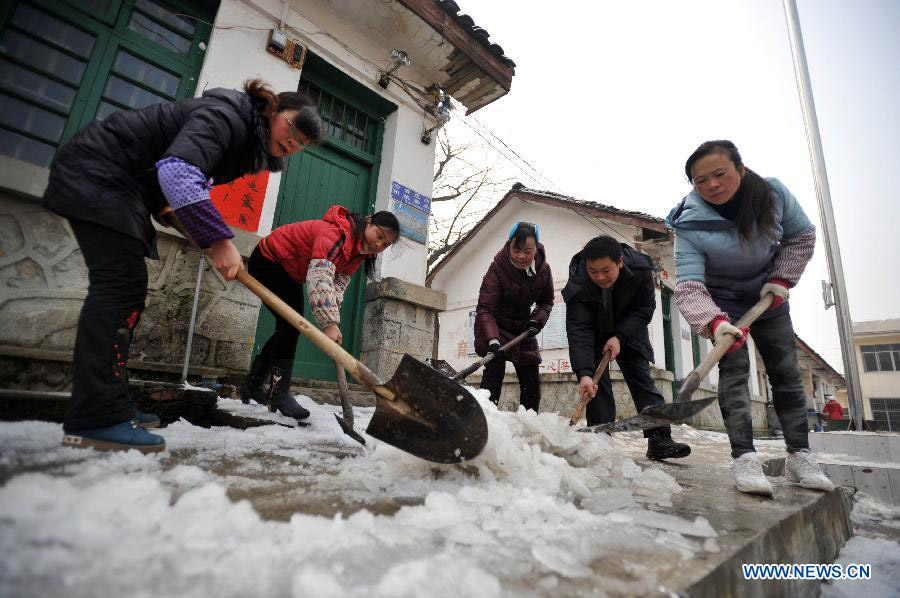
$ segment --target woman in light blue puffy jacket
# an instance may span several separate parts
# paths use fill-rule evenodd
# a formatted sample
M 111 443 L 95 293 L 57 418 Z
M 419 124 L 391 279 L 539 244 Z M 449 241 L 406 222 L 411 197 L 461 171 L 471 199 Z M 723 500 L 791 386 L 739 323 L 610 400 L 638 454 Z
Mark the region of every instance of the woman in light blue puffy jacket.
M 748 386 L 749 356 L 745 342 L 748 329 L 740 330 L 732 324 L 769 291 L 776 296 L 771 308 L 749 327 L 763 360 L 773 391 L 773 402 L 783 430 L 788 453 L 785 470 L 788 478 L 810 489 L 833 490 L 833 485 L 810 456 L 806 418 L 807 403 L 796 356 L 795 336 L 787 304 L 788 289 L 796 284 L 811 257 L 815 243 L 815 229 L 790 191 L 778 179 L 765 179 L 745 167 L 733 142 L 721 140 L 702 143 L 685 163 L 685 172 L 694 189 L 668 215 L 667 224 L 675 230 L 676 300 L 681 313 L 697 332 L 718 342 L 728 334 L 738 339 L 719 363 L 718 400 L 731 445 L 736 488 L 743 492 L 772 495 L 772 489 L 756 457 L 752 436 L 751 400 Z

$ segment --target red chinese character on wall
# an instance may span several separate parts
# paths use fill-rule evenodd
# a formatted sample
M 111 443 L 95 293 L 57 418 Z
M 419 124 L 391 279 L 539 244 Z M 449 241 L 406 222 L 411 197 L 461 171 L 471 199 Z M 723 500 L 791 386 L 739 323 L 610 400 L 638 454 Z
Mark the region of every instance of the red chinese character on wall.
M 210 194 L 212 202 L 221 214 L 227 225 L 249 231 L 258 231 L 261 211 L 264 201 L 269 175 L 269 171 L 263 171 L 259 173 L 246 175 L 229 183 L 214 186 Z
M 460 341 L 457 346 L 458 351 L 457 354 L 457 358 L 465 358 L 467 355 L 467 346 L 464 341 Z

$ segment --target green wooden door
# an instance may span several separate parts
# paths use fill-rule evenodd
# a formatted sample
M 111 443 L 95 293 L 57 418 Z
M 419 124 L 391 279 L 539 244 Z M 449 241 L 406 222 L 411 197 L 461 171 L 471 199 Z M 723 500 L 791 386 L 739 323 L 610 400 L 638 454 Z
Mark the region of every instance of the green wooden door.
M 309 148 L 291 158 L 282 178 L 273 227 L 302 220 L 320 219 L 332 205 L 341 205 L 354 212 L 369 213 L 374 211 L 376 183 L 385 115 L 395 108 L 318 58 L 311 56 L 304 68 L 299 88 L 317 102 L 328 131 L 327 141 L 320 146 Z M 341 329 L 346 350 L 359 356 L 364 303 L 365 274 L 362 266 L 353 276 L 345 295 L 341 310 Z M 298 343 L 293 372 L 294 377 L 335 380 L 334 363 L 302 336 Z M 274 319 L 268 309 L 261 309 L 253 355 L 259 352 L 274 330 Z M 311 320 L 311 312 L 304 299 L 304 316 Z

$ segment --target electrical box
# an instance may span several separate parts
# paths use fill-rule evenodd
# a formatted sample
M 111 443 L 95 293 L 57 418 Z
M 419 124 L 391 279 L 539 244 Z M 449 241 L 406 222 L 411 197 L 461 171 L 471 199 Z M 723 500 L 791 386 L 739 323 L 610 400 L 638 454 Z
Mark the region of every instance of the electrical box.
M 294 68 L 301 68 L 305 60 L 307 53 L 307 46 L 296 39 L 289 39 L 286 33 L 279 29 L 270 30 L 268 42 L 266 48 L 267 52 L 286 62 Z

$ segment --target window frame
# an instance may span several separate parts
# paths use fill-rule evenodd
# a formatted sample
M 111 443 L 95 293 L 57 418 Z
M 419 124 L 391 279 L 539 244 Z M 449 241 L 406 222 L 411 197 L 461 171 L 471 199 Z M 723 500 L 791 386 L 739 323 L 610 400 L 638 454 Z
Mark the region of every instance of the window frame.
M 15 0 L 0 7 L 0 34 L 5 34 L 10 27 L 13 15 L 20 5 L 26 4 L 94 37 L 94 45 L 87 57 L 79 56 L 55 43 L 26 31 L 22 34 L 84 63 L 85 67 L 79 83 L 75 84 L 43 71 L 14 56 L 2 54 L 3 59 L 48 80 L 65 85 L 76 90 L 67 114 L 58 107 L 51 106 L 37 97 L 5 89 L 3 93 L 24 103 L 57 115 L 65 119 L 59 140 L 54 142 L 28 131 L 18 129 L 10 125 L 0 125 L 6 131 L 53 147 L 54 154 L 80 129 L 96 119 L 110 77 L 114 75 L 124 78 L 131 84 L 172 101 L 176 101 L 192 97 L 196 89 L 206 50 L 200 48 L 200 44 L 209 44 L 212 28 L 208 23 L 213 23 L 218 3 L 205 1 L 155 0 L 172 11 L 196 17 L 194 35 L 187 53 L 181 54 L 126 28 L 135 8 L 135 0 L 110 0 L 110 7 L 102 15 L 72 1 L 30 0 Z M 119 51 L 124 51 L 149 64 L 179 78 L 179 85 L 173 97 L 113 71 L 113 65 Z M 110 102 L 120 108 L 124 108 L 120 103 Z
M 896 372 L 900 370 L 900 344 L 892 343 L 885 343 L 881 344 L 860 345 L 860 352 L 864 373 L 879 372 Z M 884 368 L 881 360 L 886 359 L 891 363 L 891 368 Z M 867 361 L 867 357 L 874 362 L 871 364 Z

